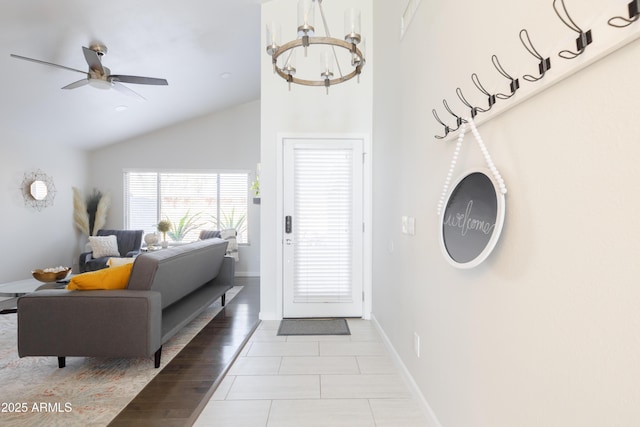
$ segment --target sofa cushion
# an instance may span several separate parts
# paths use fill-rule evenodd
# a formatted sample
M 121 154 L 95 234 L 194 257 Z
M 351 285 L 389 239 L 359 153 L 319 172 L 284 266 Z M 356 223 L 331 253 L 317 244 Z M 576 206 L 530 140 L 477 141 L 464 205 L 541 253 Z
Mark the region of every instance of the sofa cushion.
M 72 277 L 66 288 L 69 290 L 100 290 L 123 289 L 127 287 L 133 264 L 129 263 L 123 265 L 80 274 Z
M 120 253 L 118 249 L 117 237 L 114 235 L 107 236 L 90 236 L 89 241 L 93 254 L 93 258 L 97 258 L 115 256 L 120 256 Z

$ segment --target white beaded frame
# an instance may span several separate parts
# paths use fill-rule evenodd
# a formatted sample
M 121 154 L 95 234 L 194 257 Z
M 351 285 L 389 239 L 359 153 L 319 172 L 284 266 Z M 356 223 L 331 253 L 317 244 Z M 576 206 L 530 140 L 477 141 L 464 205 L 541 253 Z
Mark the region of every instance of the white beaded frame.
M 488 168 L 495 180 L 501 194 L 505 195 L 508 192 L 504 181 L 493 161 L 472 118 L 466 118 L 462 125 L 457 140 L 454 152 L 443 188 L 441 196 L 437 206 L 437 215 L 440 216 L 444 207 L 445 201 L 447 197 L 453 174 L 462 145 L 466 131 L 467 124 L 468 124 L 484 158 Z

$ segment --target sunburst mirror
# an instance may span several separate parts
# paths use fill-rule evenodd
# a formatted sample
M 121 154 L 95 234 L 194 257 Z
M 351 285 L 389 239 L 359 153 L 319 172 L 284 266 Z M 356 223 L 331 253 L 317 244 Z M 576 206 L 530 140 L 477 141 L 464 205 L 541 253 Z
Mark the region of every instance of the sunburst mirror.
M 23 197 L 26 205 L 40 211 L 45 208 L 52 205 L 56 194 L 56 189 L 52 178 L 40 170 L 38 169 L 37 171 L 23 174 L 24 176 L 21 187 Z

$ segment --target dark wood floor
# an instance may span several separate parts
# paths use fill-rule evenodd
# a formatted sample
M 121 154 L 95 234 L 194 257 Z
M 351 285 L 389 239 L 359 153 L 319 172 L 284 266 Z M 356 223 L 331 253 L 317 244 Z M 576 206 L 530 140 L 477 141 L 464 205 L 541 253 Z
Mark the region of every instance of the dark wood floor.
M 227 304 L 225 308 L 171 361 L 108 426 L 150 426 L 191 426 L 195 421 L 249 337 L 258 325 L 259 301 L 259 278 L 236 278 L 236 285 L 244 286 L 243 290 Z

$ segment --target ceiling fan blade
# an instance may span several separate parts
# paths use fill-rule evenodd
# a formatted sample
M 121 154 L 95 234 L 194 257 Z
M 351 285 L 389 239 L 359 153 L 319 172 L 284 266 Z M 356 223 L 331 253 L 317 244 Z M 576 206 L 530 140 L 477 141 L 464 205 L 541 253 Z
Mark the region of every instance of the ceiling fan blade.
M 83 79 L 72 83 L 66 86 L 62 87 L 62 89 L 74 89 L 88 84 L 89 83 L 89 79 L 87 78 L 88 79 Z
M 146 98 L 122 84 L 117 81 L 112 81 L 113 85 L 112 87 L 122 93 L 128 96 L 136 98 L 143 101 L 146 101 Z
M 99 72 L 102 76 L 105 72 L 99 56 L 97 52 L 93 50 L 83 46 L 82 48 L 87 63 L 90 69 Z
M 89 74 L 85 71 L 83 71 L 72 68 L 57 64 L 40 60 L 22 56 L 14 54 L 10 54 L 11 57 L 37 63 L 51 66 L 68 70 L 81 73 L 85 75 Z
M 112 75 L 109 77 L 111 81 L 112 80 L 125 83 L 139 84 L 154 85 L 169 85 L 166 79 L 147 77 L 136 76 L 122 75 Z

